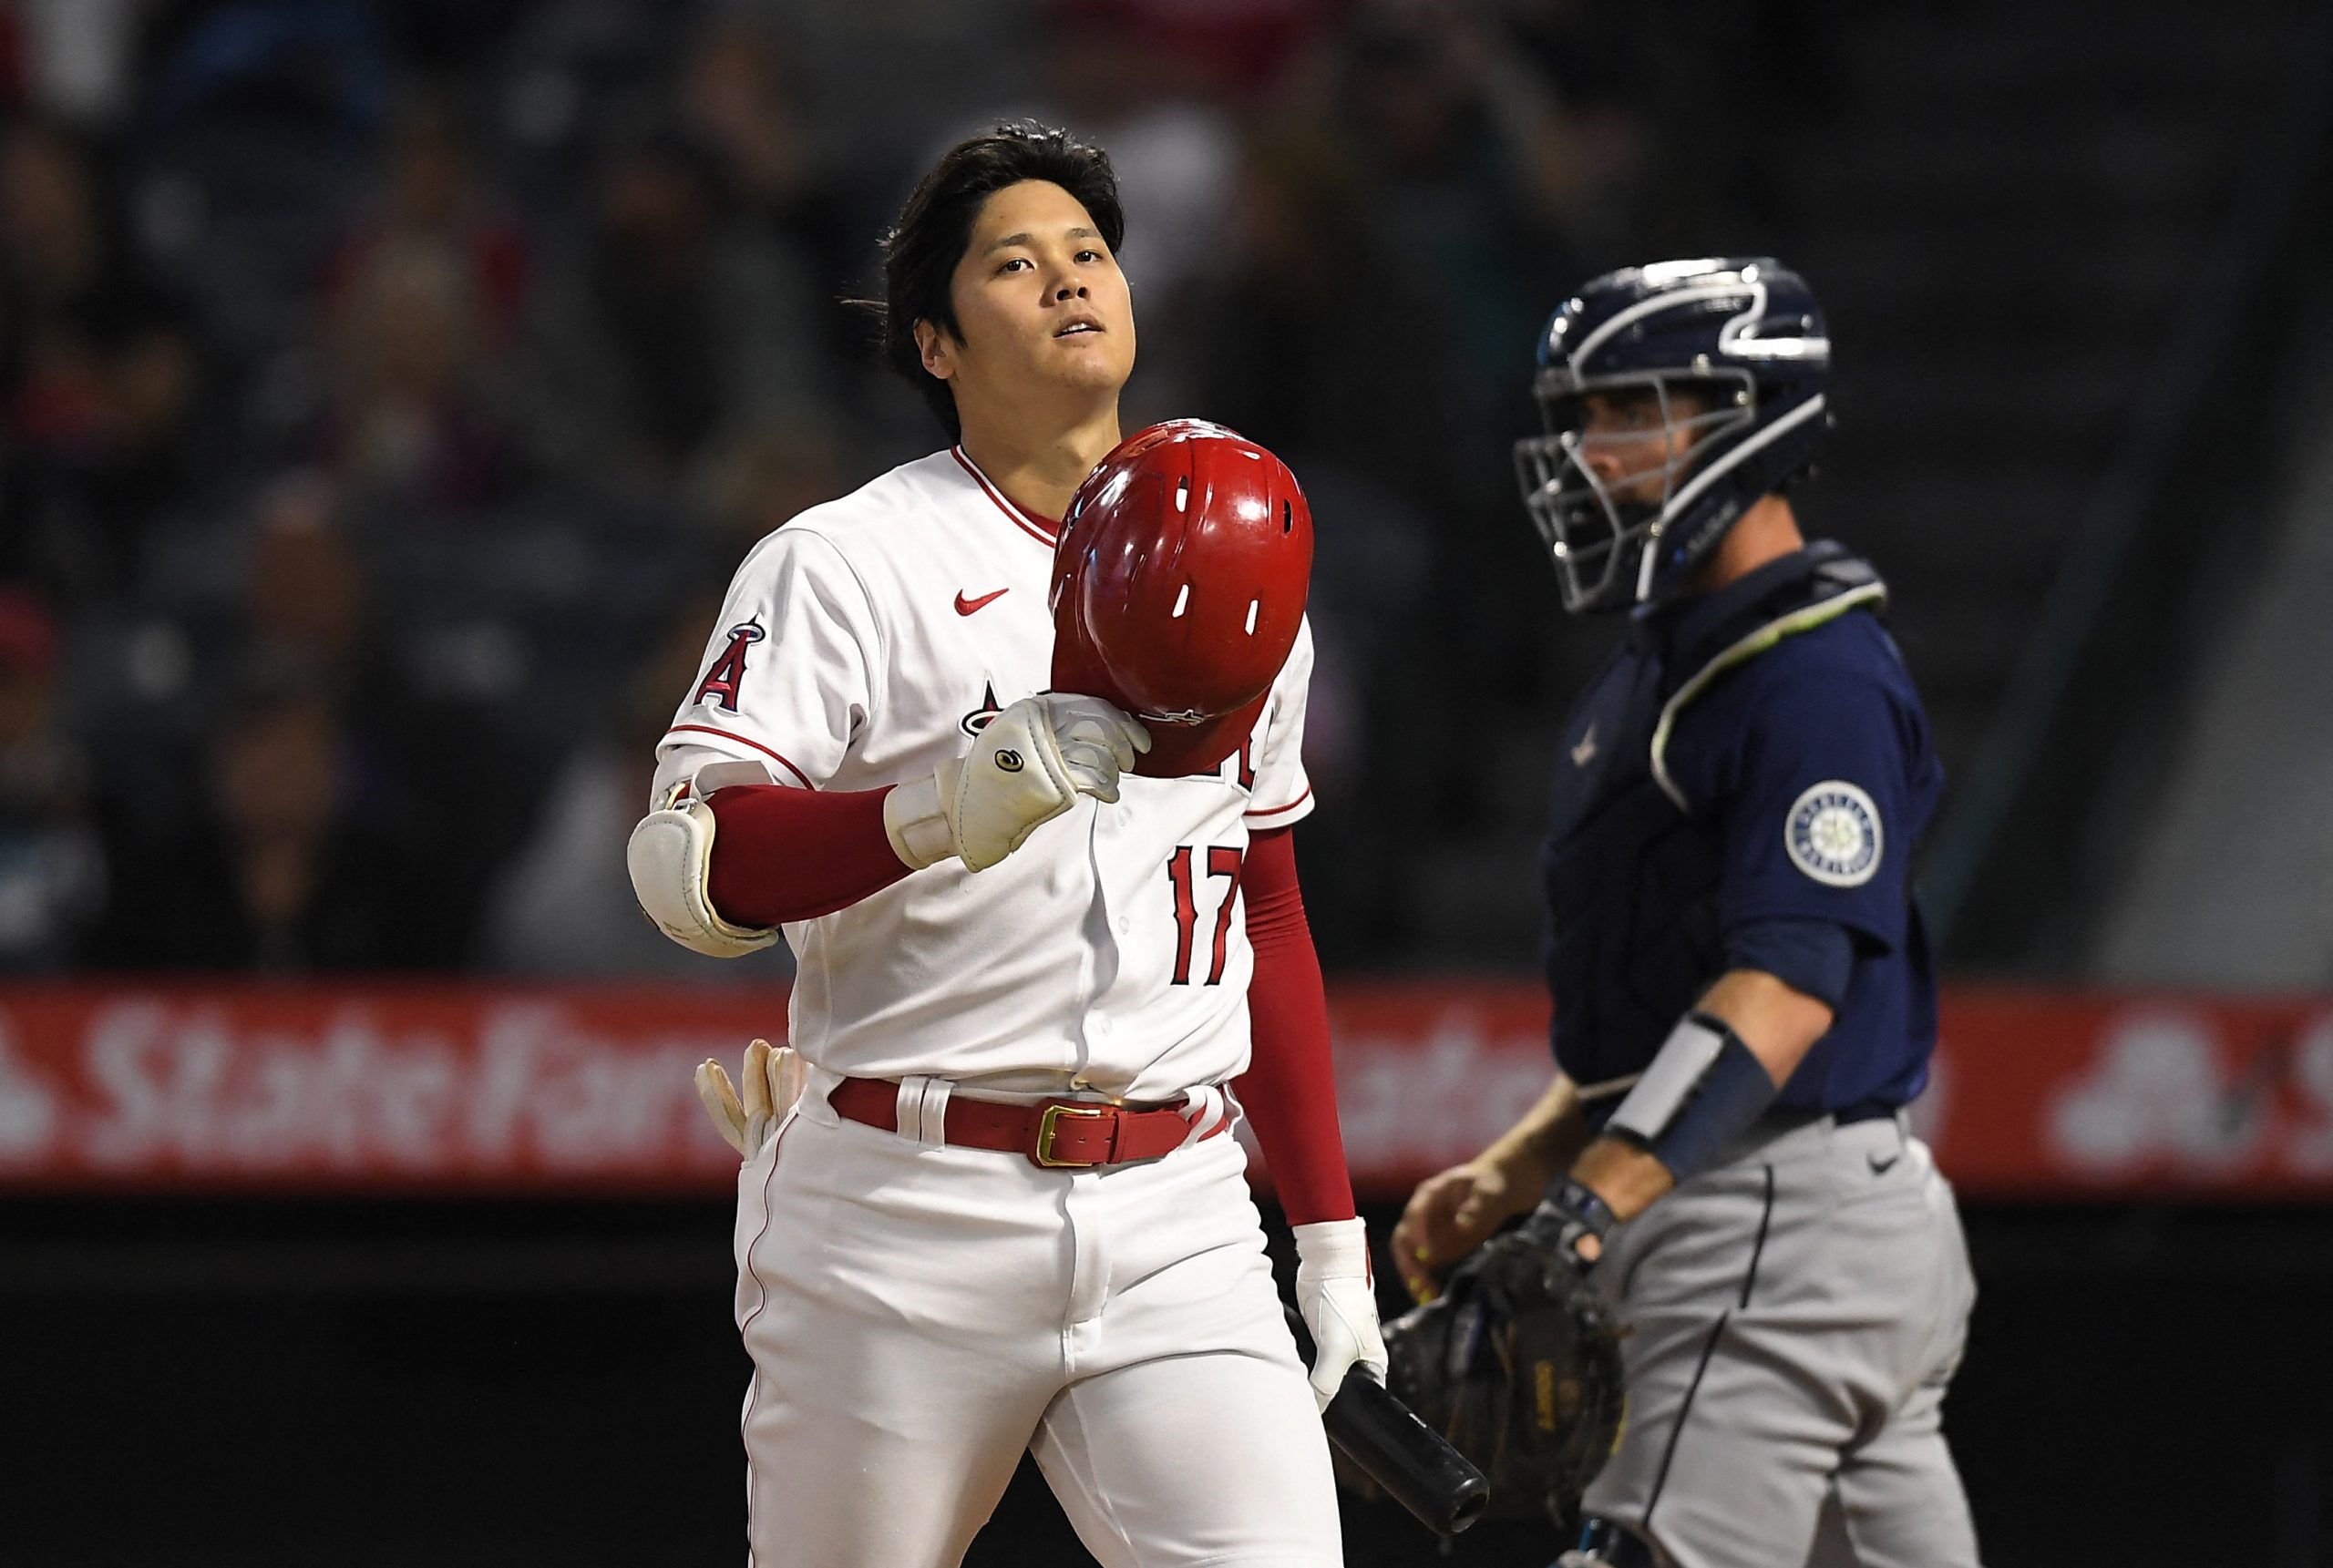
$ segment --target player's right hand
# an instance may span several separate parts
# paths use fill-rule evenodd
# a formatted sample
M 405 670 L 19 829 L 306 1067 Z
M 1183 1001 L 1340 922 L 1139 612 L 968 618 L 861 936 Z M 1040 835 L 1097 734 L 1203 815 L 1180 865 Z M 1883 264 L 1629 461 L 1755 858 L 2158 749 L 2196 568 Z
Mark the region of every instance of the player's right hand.
M 1138 754 L 1148 753 L 1151 743 L 1146 727 L 1106 701 L 1074 693 L 1046 692 L 1027 700 L 1043 706 L 1064 770 L 1076 790 L 1114 804 L 1119 798 L 1118 781 L 1123 771 L 1132 768 Z
M 1146 731 L 1123 712 L 1098 699 L 1065 693 L 1043 693 L 1014 702 L 993 716 L 965 756 L 942 764 L 931 779 L 900 786 L 885 801 L 886 824 L 895 849 L 906 863 L 919 869 L 953 853 L 974 873 L 996 865 L 1022 845 L 1037 826 L 1068 811 L 1080 793 L 1115 803 L 1120 776 L 1150 744 Z
M 1540 1195 L 1536 1189 L 1526 1189 L 1494 1163 L 1476 1161 L 1454 1167 L 1428 1179 L 1415 1189 L 1392 1235 L 1391 1246 L 1404 1284 L 1414 1300 L 1423 1303 L 1433 1299 L 1448 1272 L 1513 1217 L 1532 1208 Z

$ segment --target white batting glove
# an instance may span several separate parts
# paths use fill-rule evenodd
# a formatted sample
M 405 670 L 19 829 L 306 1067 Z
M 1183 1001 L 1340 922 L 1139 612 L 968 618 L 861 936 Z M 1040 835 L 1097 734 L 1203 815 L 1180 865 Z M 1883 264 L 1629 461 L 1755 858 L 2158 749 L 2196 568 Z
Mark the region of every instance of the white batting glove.
M 748 1045 L 743 1061 L 743 1099 L 719 1062 L 709 1058 L 695 1070 L 696 1092 L 724 1139 L 746 1161 L 752 1160 L 802 1092 L 807 1081 L 807 1063 L 789 1046 L 772 1048 L 766 1040 L 756 1039 Z
M 1297 1307 L 1315 1344 L 1314 1360 L 1308 1377 L 1319 1408 L 1324 1410 L 1339 1391 L 1350 1368 L 1357 1365 L 1382 1385 L 1388 1366 L 1370 1273 L 1368 1243 L 1363 1221 L 1356 1218 L 1293 1226 L 1299 1266 L 1296 1276 Z
M 1044 705 L 1066 771 L 1078 791 L 1112 804 L 1118 801 L 1120 773 L 1134 766 L 1136 757 L 1151 749 L 1147 730 L 1129 715 L 1104 700 L 1071 693 L 1046 692 L 1032 700 Z
M 930 778 L 899 785 L 885 800 L 885 827 L 902 862 L 918 870 L 954 854 L 974 873 L 998 864 L 1021 845 L 1037 826 L 1068 811 L 1080 793 L 1114 804 L 1119 797 L 1118 778 L 1150 744 L 1146 730 L 1115 707 L 1097 699 L 1064 693 L 1043 693 L 1013 702 L 992 718 L 966 755 L 942 764 Z

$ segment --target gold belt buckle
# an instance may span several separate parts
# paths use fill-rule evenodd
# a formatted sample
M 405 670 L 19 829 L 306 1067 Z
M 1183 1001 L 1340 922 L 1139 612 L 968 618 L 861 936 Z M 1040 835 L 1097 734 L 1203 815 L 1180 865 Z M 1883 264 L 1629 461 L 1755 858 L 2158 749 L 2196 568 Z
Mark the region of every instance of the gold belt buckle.
M 1111 1113 L 1105 1109 L 1052 1103 L 1043 1108 L 1035 1143 L 1035 1159 L 1040 1166 L 1050 1168 L 1090 1168 L 1106 1163 L 1099 1160 L 1054 1158 L 1053 1151 L 1060 1119 L 1066 1116 L 1099 1120 Z

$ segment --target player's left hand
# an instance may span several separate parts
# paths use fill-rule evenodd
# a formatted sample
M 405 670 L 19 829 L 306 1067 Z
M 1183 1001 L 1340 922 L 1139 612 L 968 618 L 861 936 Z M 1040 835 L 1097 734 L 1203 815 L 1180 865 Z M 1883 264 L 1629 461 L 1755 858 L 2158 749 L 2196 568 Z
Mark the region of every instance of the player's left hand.
M 1386 1377 L 1387 1355 L 1381 1334 L 1364 1223 L 1357 1218 L 1295 1225 L 1293 1231 L 1299 1261 L 1296 1280 L 1297 1306 L 1316 1347 L 1309 1378 L 1319 1408 L 1324 1410 L 1341 1389 L 1349 1369 L 1358 1363 L 1381 1385 Z
M 772 1047 L 766 1040 L 756 1039 L 747 1046 L 742 1065 L 743 1098 L 719 1062 L 709 1058 L 695 1070 L 696 1092 L 724 1139 L 745 1160 L 752 1160 L 804 1090 L 807 1071 L 802 1058 L 788 1046 Z

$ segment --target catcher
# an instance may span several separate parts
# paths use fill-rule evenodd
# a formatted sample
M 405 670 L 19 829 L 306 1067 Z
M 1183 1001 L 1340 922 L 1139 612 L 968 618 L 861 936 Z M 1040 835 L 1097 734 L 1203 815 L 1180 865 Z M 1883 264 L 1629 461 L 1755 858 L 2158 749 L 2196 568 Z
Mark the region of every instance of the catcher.
M 1487 1151 L 1418 1188 L 1393 1236 L 1396 1259 L 1423 1307 L 1387 1329 L 1393 1389 L 1431 1420 L 1438 1401 L 1462 1447 L 1499 1438 L 1536 1460 L 1557 1511 L 1584 1481 L 1585 1531 L 1565 1568 L 1974 1567 L 1971 1518 L 1940 1426 L 1943 1394 L 1959 1358 L 1974 1287 L 1952 1194 L 1900 1112 L 1925 1083 L 1937 1026 L 1929 955 L 1906 870 L 1942 785 L 1918 697 L 1879 618 L 1886 591 L 1871 567 L 1835 545 L 1804 541 L 1785 489 L 1806 471 L 1824 428 L 1829 341 L 1806 284 L 1769 259 L 1660 263 L 1594 279 L 1557 311 L 1541 343 L 1536 389 L 1547 431 L 1516 447 L 1526 507 L 1555 562 L 1567 610 L 1628 610 L 1625 638 L 1564 728 L 1543 865 L 1557 1073 L 1539 1104 Z M 1533 1417 L 1566 1389 L 1596 1419 L 1613 1354 L 1608 1307 L 1620 1320 L 1629 1418 L 1608 1463 Z

